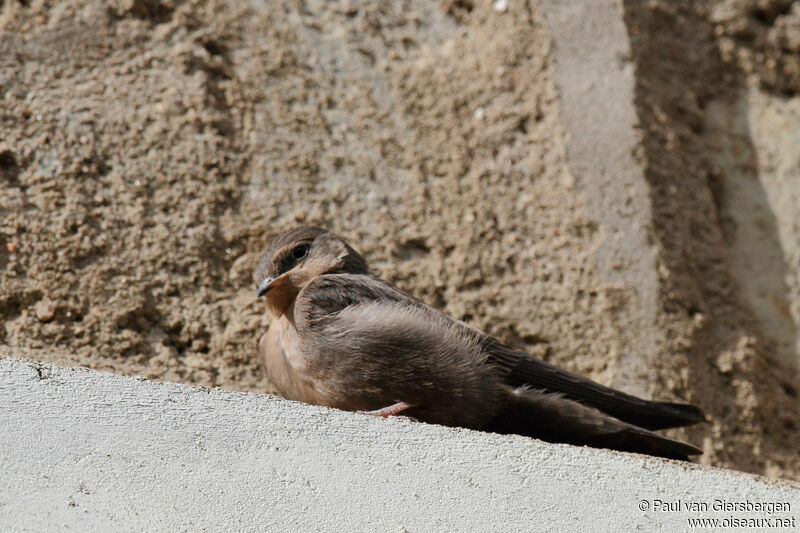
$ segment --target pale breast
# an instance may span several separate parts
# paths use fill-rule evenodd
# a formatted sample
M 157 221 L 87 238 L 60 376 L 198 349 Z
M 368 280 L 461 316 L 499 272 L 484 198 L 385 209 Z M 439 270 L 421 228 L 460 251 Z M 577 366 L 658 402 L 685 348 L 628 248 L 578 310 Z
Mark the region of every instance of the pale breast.
M 308 363 L 301 348 L 297 332 L 293 324 L 284 315 L 273 321 L 268 330 L 262 337 L 259 343 L 259 348 L 268 378 L 282 396 L 288 399 L 319 405 L 328 405 L 325 395 L 316 387 L 309 373 Z

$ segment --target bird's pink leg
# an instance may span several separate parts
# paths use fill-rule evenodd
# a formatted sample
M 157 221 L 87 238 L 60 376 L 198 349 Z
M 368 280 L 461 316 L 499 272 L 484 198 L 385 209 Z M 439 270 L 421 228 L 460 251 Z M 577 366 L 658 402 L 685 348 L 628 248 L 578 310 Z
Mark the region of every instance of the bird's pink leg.
M 399 402 L 392 405 L 377 410 L 369 411 L 359 411 L 359 413 L 374 416 L 386 418 L 392 416 L 396 416 L 400 413 L 410 408 L 416 407 L 418 405 L 405 402 Z

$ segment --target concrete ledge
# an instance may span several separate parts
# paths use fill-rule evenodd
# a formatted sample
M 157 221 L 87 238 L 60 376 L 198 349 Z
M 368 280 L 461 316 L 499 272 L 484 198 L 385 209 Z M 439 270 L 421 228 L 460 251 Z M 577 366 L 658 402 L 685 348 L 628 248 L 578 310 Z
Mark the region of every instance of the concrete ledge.
M 63 368 L 4 358 L 0 363 L 0 524 L 2 531 L 104 530 L 397 531 L 664 530 L 687 530 L 687 518 L 799 518 L 800 490 L 790 483 L 771 483 L 754 476 L 625 454 L 543 443 L 522 437 L 494 435 L 396 420 L 385 420 L 294 403 L 272 397 L 151 382 L 83 369 Z M 682 505 L 693 502 L 712 504 L 715 500 L 787 504 L 789 512 L 688 512 Z M 654 510 L 657 501 L 682 503 L 679 511 Z

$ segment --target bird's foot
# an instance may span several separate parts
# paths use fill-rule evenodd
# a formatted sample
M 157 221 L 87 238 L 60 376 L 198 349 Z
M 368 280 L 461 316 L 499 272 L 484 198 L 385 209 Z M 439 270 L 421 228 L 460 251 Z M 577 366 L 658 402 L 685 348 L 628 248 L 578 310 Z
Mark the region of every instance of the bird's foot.
M 409 402 L 398 402 L 394 404 L 380 409 L 369 411 L 358 411 L 358 413 L 385 418 L 398 416 L 398 414 L 406 410 L 417 406 L 417 404 L 407 403 Z M 411 420 L 415 420 L 413 417 L 403 417 Z

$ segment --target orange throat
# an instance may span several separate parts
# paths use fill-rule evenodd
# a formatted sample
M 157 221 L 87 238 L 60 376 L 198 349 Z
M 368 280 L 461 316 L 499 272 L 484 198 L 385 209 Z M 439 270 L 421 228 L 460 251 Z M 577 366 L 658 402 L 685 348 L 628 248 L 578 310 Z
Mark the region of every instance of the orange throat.
M 293 312 L 294 304 L 298 291 L 294 290 L 290 287 L 285 286 L 281 286 L 275 288 L 266 295 L 266 304 L 274 319 L 286 314 L 288 319 L 293 322 Z

